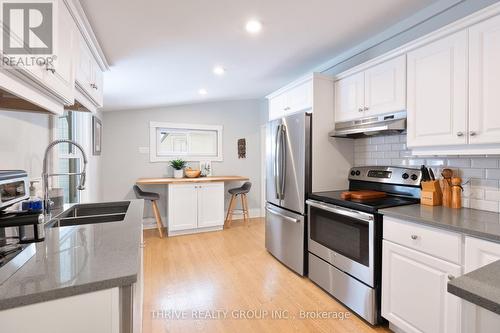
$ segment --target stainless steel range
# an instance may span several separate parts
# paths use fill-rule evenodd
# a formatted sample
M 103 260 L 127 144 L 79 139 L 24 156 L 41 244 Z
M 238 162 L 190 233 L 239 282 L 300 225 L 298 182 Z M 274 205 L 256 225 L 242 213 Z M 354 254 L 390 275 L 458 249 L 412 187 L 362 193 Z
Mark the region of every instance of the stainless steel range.
M 373 190 L 387 193 L 385 197 L 365 200 L 343 200 L 342 191 L 311 193 L 307 201 L 308 209 L 308 248 L 309 278 L 343 303 L 371 324 L 380 323 L 381 259 L 383 217 L 377 210 L 384 208 L 418 203 L 420 195 L 420 182 L 422 176 L 420 170 L 396 167 L 382 167 L 362 167 L 352 168 L 349 175 L 349 191 L 364 190 Z

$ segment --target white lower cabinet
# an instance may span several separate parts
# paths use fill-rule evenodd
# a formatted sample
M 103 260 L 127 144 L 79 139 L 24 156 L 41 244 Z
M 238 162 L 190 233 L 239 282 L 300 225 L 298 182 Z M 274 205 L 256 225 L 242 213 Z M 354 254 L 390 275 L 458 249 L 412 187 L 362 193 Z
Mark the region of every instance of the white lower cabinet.
M 169 184 L 168 189 L 168 236 L 172 235 L 190 233 L 212 230 L 221 230 L 224 224 L 224 182 Z
M 105 333 L 120 333 L 120 321 L 119 288 L 115 288 L 38 303 L 6 310 L 0 312 L 0 332 L 22 332 L 55 333 L 61 332 L 84 333 L 94 332 Z
M 141 242 L 139 252 L 139 268 L 136 282 L 133 286 L 133 304 L 132 327 L 132 333 L 142 333 L 143 321 L 143 305 L 144 283 L 144 249 L 145 245 L 143 235 L 141 231 Z
M 388 241 L 384 240 L 383 245 L 382 303 L 382 316 L 403 331 L 409 333 L 425 332 L 430 333 L 455 333 L 460 332 L 461 306 L 461 300 L 455 296 L 447 292 L 447 283 L 449 279 L 461 274 L 461 267 L 457 265 Z
M 500 259 L 500 244 L 471 237 L 466 237 L 465 244 L 465 260 L 464 273 L 468 273 L 487 265 Z M 500 331 L 500 315 L 494 313 L 490 311 L 471 303 L 464 301 L 464 323 L 464 332 L 471 333 L 488 333 Z

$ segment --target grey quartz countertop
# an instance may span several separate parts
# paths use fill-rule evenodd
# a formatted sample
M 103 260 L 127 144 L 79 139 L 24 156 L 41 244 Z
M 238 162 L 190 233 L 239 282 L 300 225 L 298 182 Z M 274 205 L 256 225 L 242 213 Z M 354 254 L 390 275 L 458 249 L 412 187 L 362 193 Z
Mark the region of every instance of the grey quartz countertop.
M 449 292 L 459 297 L 493 312 L 500 314 L 500 260 L 459 277 L 453 280 L 448 283 L 448 292 Z
M 466 208 L 454 209 L 441 206 L 428 206 L 417 204 L 383 209 L 378 211 L 386 216 L 402 219 L 418 223 L 425 224 L 458 232 L 468 235 L 482 238 L 488 240 L 500 242 L 500 214 L 497 213 Z
M 123 221 L 54 228 L 47 228 L 45 241 L 36 244 L 36 254 L 13 275 L 0 286 L 0 310 L 12 308 L 90 292 L 133 284 L 137 279 L 142 228 L 143 206 L 143 200 L 132 200 Z

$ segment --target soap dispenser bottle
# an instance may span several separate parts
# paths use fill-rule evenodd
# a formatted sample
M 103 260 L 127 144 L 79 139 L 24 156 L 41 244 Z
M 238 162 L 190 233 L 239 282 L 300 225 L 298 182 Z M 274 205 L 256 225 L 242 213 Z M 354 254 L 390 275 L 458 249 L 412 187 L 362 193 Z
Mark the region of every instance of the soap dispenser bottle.
M 36 188 L 35 183 L 39 182 L 37 181 L 30 181 L 30 185 L 29 189 L 30 193 L 30 197 L 29 200 L 23 202 L 22 205 L 22 210 L 26 211 L 40 213 L 43 209 L 43 201 L 39 198 L 36 195 Z

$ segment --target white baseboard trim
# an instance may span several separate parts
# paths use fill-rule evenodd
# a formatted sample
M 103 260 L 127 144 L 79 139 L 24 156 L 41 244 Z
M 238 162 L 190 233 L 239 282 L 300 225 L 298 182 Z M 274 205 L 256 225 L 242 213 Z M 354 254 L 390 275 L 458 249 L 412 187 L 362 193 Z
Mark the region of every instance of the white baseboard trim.
M 143 230 L 150 229 L 155 229 L 157 228 L 156 221 L 154 217 L 146 217 L 148 218 L 143 218 Z M 161 217 L 164 227 L 166 227 L 165 223 L 166 219 L 166 217 L 165 216 L 161 216 Z
M 144 230 L 149 229 L 155 229 L 157 228 L 156 223 L 156 221 L 154 217 L 145 217 L 147 218 L 143 218 L 143 228 Z M 250 209 L 249 210 L 249 214 L 250 218 L 259 218 L 264 217 L 260 208 L 252 208 Z M 234 211 L 233 218 L 233 219 L 237 220 L 238 219 L 243 219 L 243 216 L 241 211 Z M 168 220 L 165 216 L 161 216 L 164 227 L 167 227 L 164 222 Z

